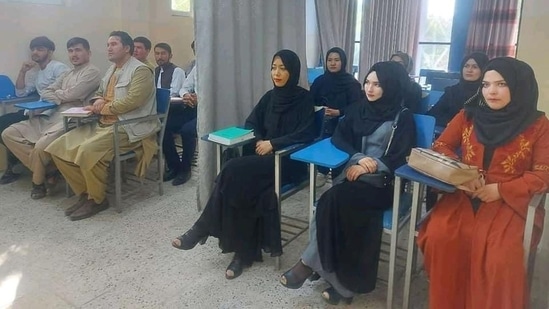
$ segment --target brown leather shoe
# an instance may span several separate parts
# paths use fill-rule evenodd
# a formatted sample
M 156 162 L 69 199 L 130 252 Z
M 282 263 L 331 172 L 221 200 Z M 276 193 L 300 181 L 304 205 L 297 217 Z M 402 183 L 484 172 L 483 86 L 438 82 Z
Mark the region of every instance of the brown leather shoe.
M 93 200 L 91 199 L 87 199 L 82 206 L 72 213 L 69 217 L 71 221 L 75 221 L 80 220 L 91 217 L 100 212 L 108 208 L 109 206 L 107 199 L 105 199 L 102 203 L 98 204 Z
M 88 199 L 88 195 L 84 193 L 85 194 L 81 194 L 79 199 L 75 204 L 68 208 L 64 211 L 65 216 L 69 216 L 82 206 Z

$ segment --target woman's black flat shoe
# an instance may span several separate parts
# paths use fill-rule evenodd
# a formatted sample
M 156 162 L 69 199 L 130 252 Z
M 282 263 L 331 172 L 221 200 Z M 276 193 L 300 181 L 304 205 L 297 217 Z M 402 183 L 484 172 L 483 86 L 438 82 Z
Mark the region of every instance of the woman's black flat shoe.
M 172 241 L 172 246 L 178 249 L 184 250 L 188 250 L 193 249 L 199 242 L 202 246 L 206 242 L 208 235 L 201 232 L 194 228 L 192 228 L 182 235 L 178 237 Z M 176 242 L 179 241 L 179 244 Z
M 283 274 L 280 278 L 280 283 L 287 288 L 292 289 L 299 289 L 303 284 L 313 273 L 312 269 L 305 265 L 301 260 L 292 267 L 292 268 Z
M 342 296 L 332 287 L 330 287 L 322 292 L 322 298 L 328 303 L 332 305 L 337 305 L 342 301 L 347 304 L 351 304 L 353 300 L 353 297 L 349 297 L 347 298 Z
M 244 263 L 239 257 L 235 255 L 233 259 L 227 268 L 225 274 L 225 278 L 229 280 L 235 279 L 241 275 L 245 267 L 250 267 L 252 263 Z

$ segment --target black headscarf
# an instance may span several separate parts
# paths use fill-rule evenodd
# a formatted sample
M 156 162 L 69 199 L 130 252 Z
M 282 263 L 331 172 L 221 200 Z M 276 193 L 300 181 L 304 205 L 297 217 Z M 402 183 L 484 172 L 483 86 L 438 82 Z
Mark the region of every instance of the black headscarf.
M 461 68 L 461 72 L 459 84 L 460 86 L 458 90 L 460 91 L 460 96 L 464 97 L 464 101 L 476 94 L 480 87 L 482 83 L 482 74 L 477 81 L 466 81 L 463 76 L 463 69 L 467 61 L 473 59 L 476 63 L 482 72 L 483 72 L 489 60 L 488 56 L 486 54 L 479 52 L 475 52 L 463 58 L 460 68 Z
M 318 84 L 319 91 L 318 95 L 322 96 L 326 96 L 331 93 L 337 93 L 347 91 L 349 87 L 358 83 L 354 76 L 346 72 L 347 60 L 347 56 L 343 49 L 338 47 L 334 47 L 329 50 L 326 55 L 325 62 L 325 73 L 314 81 Z M 337 72 L 330 72 L 327 66 L 328 58 L 331 53 L 335 53 L 339 54 L 341 61 L 341 69 Z M 315 100 L 316 103 L 316 97 Z
M 273 63 L 276 57 L 280 57 L 284 65 L 290 76 L 286 84 L 282 87 L 277 87 L 273 81 L 274 89 L 273 87 L 272 104 L 273 112 L 278 113 L 283 113 L 290 108 L 296 103 L 302 101 L 307 92 L 306 90 L 298 86 L 301 66 L 299 57 L 292 50 L 281 50 L 274 54 L 271 64 Z
M 366 122 L 370 122 L 373 128 L 372 132 L 383 123 L 394 119 L 396 115 L 402 108 L 402 103 L 405 96 L 409 89 L 410 85 L 408 74 L 402 65 L 396 62 L 389 61 L 385 62 L 379 62 L 373 65 L 368 72 L 364 80 L 364 84 L 367 78 L 370 73 L 375 71 L 380 85 L 383 90 L 382 97 L 373 102 L 368 101 L 368 97 L 360 110 L 360 117 Z
M 409 75 L 412 72 L 413 68 L 414 65 L 413 60 L 408 54 L 401 51 L 398 51 L 391 55 L 392 56 L 388 59 L 390 60 L 395 56 L 397 56 L 403 60 L 403 65 Z
M 538 91 L 538 87 L 534 72 L 528 64 L 522 61 L 508 57 L 493 58 L 487 65 L 483 73 L 483 77 L 487 71 L 495 70 L 503 77 L 509 89 L 511 96 L 511 100 L 509 104 L 500 110 L 494 110 L 489 107 L 484 98 L 481 91 L 465 104 L 465 108 L 468 117 L 472 117 L 477 138 L 482 144 L 488 147 L 497 147 L 506 144 L 512 140 L 526 129 L 540 117 L 544 113 L 537 110 Z

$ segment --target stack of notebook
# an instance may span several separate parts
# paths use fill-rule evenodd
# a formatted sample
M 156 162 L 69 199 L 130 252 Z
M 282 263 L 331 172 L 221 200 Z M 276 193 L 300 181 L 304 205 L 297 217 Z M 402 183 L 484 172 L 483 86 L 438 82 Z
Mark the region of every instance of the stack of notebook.
M 236 144 L 245 141 L 253 139 L 254 135 L 253 130 L 249 129 L 245 129 L 236 127 L 231 127 L 223 129 L 210 133 L 207 138 L 211 141 L 228 146 Z

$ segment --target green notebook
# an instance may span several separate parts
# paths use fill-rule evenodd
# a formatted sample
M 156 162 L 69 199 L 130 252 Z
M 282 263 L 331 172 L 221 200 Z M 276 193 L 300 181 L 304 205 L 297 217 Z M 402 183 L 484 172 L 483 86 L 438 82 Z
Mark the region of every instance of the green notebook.
M 208 135 L 208 139 L 211 141 L 226 145 L 231 145 L 254 138 L 253 130 L 240 128 L 233 126 L 213 132 Z

